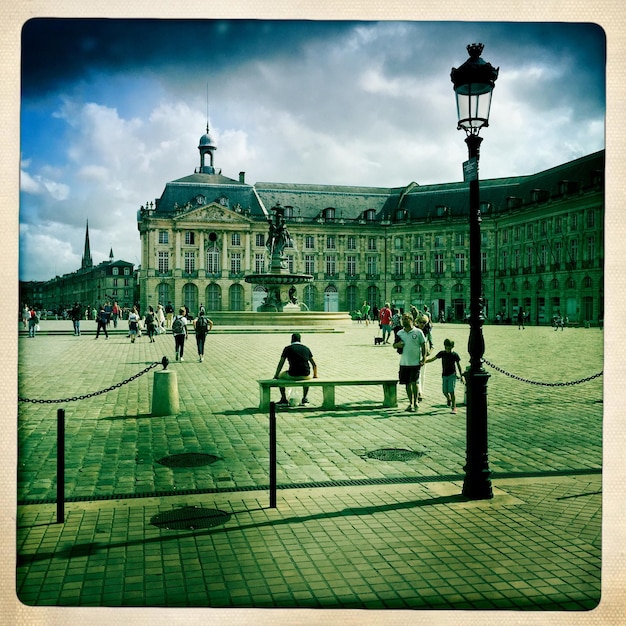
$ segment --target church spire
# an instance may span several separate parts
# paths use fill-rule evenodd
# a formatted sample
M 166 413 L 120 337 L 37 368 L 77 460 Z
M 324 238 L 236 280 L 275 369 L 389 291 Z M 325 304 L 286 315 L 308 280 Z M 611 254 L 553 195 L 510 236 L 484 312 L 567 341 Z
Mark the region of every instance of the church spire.
M 88 221 L 87 219 L 86 229 L 84 249 L 81 265 L 81 269 L 88 269 L 93 267 L 93 263 L 90 250 L 89 234 L 88 225 Z

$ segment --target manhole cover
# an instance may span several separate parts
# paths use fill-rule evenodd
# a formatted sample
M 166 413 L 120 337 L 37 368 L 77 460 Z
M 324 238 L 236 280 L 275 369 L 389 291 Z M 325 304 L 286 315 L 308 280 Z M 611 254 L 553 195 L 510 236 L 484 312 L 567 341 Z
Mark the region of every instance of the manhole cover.
M 364 457 L 385 461 L 407 461 L 419 458 L 424 455 L 424 453 L 403 449 L 379 449 L 365 453 Z
M 158 463 L 167 467 L 195 467 L 209 465 L 214 463 L 219 460 L 219 457 L 210 454 L 200 453 L 183 453 L 167 456 L 157 461 Z
M 151 524 L 160 528 L 174 530 L 197 529 L 215 527 L 226 523 L 231 518 L 230 514 L 220 510 L 206 509 L 199 507 L 186 507 L 158 514 L 152 517 L 150 521 Z

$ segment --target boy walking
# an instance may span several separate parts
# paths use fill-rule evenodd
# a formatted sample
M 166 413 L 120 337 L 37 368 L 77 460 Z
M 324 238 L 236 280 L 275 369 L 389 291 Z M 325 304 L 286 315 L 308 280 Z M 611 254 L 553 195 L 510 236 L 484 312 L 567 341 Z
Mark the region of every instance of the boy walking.
M 406 312 L 402 317 L 403 328 L 398 331 L 396 341 L 393 346 L 401 355 L 399 369 L 399 382 L 405 386 L 409 402 L 407 412 L 416 412 L 418 407 L 418 383 L 421 366 L 424 362 L 426 355 L 426 339 L 421 329 L 414 326 L 413 321 L 413 316 Z M 424 324 L 426 318 L 420 318 L 419 323 Z
M 453 351 L 454 341 L 445 338 L 444 343 L 444 351 L 439 351 L 436 355 L 424 361 L 426 363 L 431 362 L 439 358 L 442 360 L 442 391 L 447 400 L 447 406 L 451 407 L 451 413 L 457 414 L 455 388 L 457 377 L 456 370 L 458 370 L 458 378 L 462 378 L 462 374 L 459 355 Z

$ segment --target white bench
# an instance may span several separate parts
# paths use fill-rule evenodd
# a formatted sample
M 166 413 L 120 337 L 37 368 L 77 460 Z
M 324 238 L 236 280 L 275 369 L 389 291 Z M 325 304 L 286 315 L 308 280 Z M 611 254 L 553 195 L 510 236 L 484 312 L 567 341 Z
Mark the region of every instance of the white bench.
M 344 379 L 330 379 L 313 378 L 301 380 L 277 379 L 258 380 L 260 391 L 260 401 L 259 410 L 264 411 L 269 410 L 271 388 L 276 387 L 292 388 L 297 387 L 323 387 L 323 401 L 322 408 L 327 409 L 335 407 L 335 387 L 340 386 L 363 386 L 382 385 L 384 397 L 383 402 L 383 407 L 397 407 L 397 379 L 367 379 L 363 380 L 355 379 L 350 380 Z

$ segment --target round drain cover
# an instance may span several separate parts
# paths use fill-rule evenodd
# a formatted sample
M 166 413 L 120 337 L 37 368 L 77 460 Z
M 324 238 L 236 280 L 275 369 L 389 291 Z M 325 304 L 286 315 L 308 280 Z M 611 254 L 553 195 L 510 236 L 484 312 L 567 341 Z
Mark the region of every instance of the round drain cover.
M 424 455 L 424 453 L 403 449 L 380 449 L 368 452 L 364 455 L 365 457 L 383 461 L 407 461 L 419 458 Z
M 178 530 L 208 528 L 225 524 L 231 517 L 229 513 L 220 510 L 206 509 L 199 507 L 185 507 L 158 514 L 151 518 L 150 523 L 158 527 L 173 530 Z
M 219 460 L 219 457 L 210 454 L 200 453 L 182 453 L 167 456 L 157 461 L 160 464 L 170 468 L 177 467 L 198 467 L 212 464 Z

